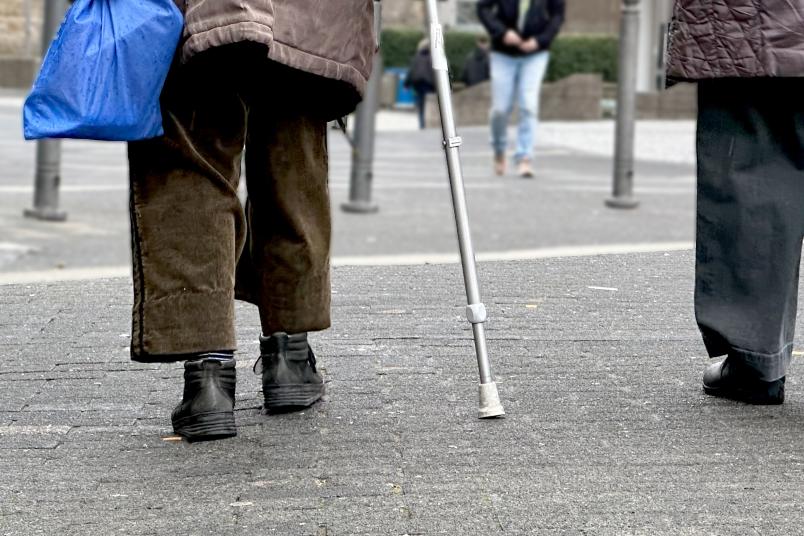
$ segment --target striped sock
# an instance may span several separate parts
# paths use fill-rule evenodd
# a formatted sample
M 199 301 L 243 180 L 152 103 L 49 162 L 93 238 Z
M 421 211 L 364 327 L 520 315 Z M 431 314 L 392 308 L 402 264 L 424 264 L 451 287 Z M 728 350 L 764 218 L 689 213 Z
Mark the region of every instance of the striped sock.
M 205 360 L 215 360 L 223 362 L 229 361 L 234 359 L 234 351 L 216 351 L 212 352 L 208 352 L 196 354 L 188 361 Z

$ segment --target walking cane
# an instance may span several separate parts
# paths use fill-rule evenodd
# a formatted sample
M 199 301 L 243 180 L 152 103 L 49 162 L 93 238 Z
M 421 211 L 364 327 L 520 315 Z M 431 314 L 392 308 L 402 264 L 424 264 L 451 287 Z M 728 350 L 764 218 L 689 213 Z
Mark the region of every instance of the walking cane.
M 479 419 L 491 418 L 503 416 L 505 412 L 500 402 L 498 391 L 492 372 L 487 349 L 484 326 L 487 316 L 485 305 L 481 302 L 474 250 L 471 238 L 459 150 L 462 141 L 456 132 L 453 110 L 447 58 L 444 47 L 443 29 L 438 19 L 436 0 L 426 0 L 427 13 L 430 26 L 430 38 L 431 54 L 439 103 L 446 159 L 451 188 L 452 197 L 468 304 L 466 311 L 468 320 L 472 327 L 480 377 L 479 396 Z

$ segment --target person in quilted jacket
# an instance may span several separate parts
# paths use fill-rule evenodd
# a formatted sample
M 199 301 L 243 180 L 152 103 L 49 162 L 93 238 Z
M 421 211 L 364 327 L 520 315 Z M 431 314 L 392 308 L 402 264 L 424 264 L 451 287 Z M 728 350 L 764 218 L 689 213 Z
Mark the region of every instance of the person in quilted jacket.
M 256 304 L 261 322 L 260 355 L 264 405 L 266 411 L 282 411 L 310 406 L 321 398 L 325 387 L 306 334 L 330 326 L 330 203 L 328 193 L 327 122 L 352 112 L 364 92 L 376 47 L 373 0 L 269 0 L 176 0 L 185 17 L 185 35 L 161 97 L 165 136 L 129 144 L 134 295 L 131 356 L 137 362 L 184 362 L 184 397 L 171 416 L 175 433 L 192 441 L 236 436 L 234 410 L 236 374 L 235 297 Z M 244 150 L 248 197 L 243 207 L 237 194 Z
M 786 373 L 792 357 L 796 319 L 800 263 L 804 228 L 804 38 L 804 0 L 676 0 L 668 51 L 668 80 L 698 82 L 699 98 L 697 146 L 698 158 L 698 187 L 695 310 L 703 340 L 711 357 L 725 357 L 706 368 L 702 386 L 707 394 L 758 404 L 783 403 Z

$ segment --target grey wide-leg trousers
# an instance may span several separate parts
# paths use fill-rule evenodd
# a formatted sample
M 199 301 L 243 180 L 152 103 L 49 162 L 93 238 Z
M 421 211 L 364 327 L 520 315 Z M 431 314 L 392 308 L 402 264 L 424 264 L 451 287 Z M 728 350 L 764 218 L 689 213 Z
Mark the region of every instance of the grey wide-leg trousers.
M 728 355 L 731 361 L 745 366 L 763 380 L 772 381 L 783 377 L 792 356 L 797 307 L 800 259 L 804 234 L 804 79 L 726 79 L 701 82 L 699 87 L 697 248 L 695 303 L 697 320 L 710 357 Z

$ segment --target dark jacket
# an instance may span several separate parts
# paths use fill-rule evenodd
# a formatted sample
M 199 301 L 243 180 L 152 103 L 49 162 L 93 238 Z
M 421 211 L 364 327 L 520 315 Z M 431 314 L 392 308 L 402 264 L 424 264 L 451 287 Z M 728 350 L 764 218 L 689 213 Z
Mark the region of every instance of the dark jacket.
M 539 44 L 540 51 L 549 49 L 554 39 L 558 35 L 565 18 L 565 0 L 531 0 L 531 4 L 525 19 L 524 29 L 518 29 L 520 0 L 479 0 L 477 6 L 478 17 L 491 36 L 493 50 L 515 56 L 520 56 L 525 54 L 515 47 L 508 47 L 503 44 L 503 37 L 508 29 L 513 29 L 524 39 L 535 37 Z
M 404 83 L 405 87 L 412 88 L 419 92 L 425 93 L 434 91 L 435 83 L 435 78 L 432 66 L 432 60 L 431 53 L 429 48 L 423 48 L 416 53 L 412 62 Z
M 804 77 L 804 0 L 676 0 L 668 47 L 668 80 L 673 81 L 736 77 Z
M 180 48 L 183 61 L 211 48 L 247 41 L 266 45 L 268 59 L 332 82 L 325 105 L 329 108 L 328 114 L 334 117 L 351 111 L 364 91 L 371 72 L 376 45 L 374 33 L 374 10 L 372 0 L 174 0 L 185 15 L 184 39 Z
M 475 50 L 469 53 L 465 61 L 462 79 L 468 88 L 490 79 L 490 64 L 489 51 L 478 46 Z

